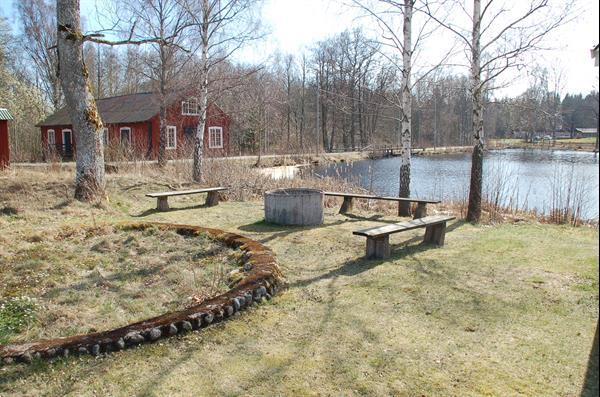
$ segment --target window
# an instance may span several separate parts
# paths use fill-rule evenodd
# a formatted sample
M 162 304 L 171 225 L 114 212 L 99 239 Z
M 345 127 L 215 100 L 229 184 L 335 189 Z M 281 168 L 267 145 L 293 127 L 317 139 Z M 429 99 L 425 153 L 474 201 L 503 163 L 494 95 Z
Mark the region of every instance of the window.
M 174 149 L 176 148 L 177 138 L 177 131 L 175 126 L 167 126 L 166 135 L 166 149 Z
M 109 129 L 107 128 L 103 128 L 103 143 L 105 147 L 108 146 L 109 142 Z
M 182 101 L 182 115 L 199 115 L 198 108 L 198 100 L 195 98 L 191 98 L 186 101 Z
M 222 127 L 209 127 L 208 132 L 209 130 L 209 148 L 223 148 L 223 132 Z
M 131 144 L 131 129 L 128 127 L 121 127 L 120 130 L 120 141 L 122 145 L 126 146 L 130 146 Z
M 55 130 L 51 129 L 47 130 L 47 141 L 48 147 L 54 147 L 56 143 Z

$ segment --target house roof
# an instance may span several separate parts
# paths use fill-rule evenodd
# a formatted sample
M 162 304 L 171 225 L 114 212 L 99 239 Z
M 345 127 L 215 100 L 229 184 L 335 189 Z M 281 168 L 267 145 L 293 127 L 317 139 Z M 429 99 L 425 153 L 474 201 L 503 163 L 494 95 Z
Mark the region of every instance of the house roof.
M 8 110 L 4 108 L 0 108 L 0 120 L 13 120 L 13 118 L 11 114 Z
M 96 100 L 97 107 L 104 124 L 129 123 L 147 121 L 159 112 L 159 102 L 157 93 L 147 92 L 104 98 Z M 72 124 L 66 106 L 59 110 L 37 125 L 40 126 L 47 126 L 68 125 Z

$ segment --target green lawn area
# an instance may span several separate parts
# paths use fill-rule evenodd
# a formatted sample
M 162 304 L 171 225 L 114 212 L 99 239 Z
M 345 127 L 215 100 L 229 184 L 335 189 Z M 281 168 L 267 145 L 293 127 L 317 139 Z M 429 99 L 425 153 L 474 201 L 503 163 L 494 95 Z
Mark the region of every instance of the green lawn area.
M 317 227 L 281 227 L 264 224 L 262 202 L 225 202 L 211 209 L 196 205 L 204 199 L 194 195 L 170 200 L 173 210 L 165 213 L 150 211 L 156 203 L 142 194 L 162 188 L 151 181 L 111 177 L 108 207 L 98 208 L 70 202 L 54 210 L 62 188 L 53 196 L 47 184 L 41 183 L 23 193 L 39 207 L 15 216 L 0 216 L 0 228 L 21 229 L 25 235 L 38 227 L 100 223 L 114 220 L 161 221 L 200 225 L 238 232 L 266 244 L 276 253 L 290 287 L 268 303 L 245 311 L 241 316 L 208 329 L 96 358 L 85 356 L 52 363 L 44 362 L 0 367 L 0 395 L 228 395 L 424 395 L 428 396 L 451 395 L 581 395 L 598 319 L 598 229 L 524 223 L 478 227 L 458 221 L 450 224 L 444 249 L 419 245 L 422 230 L 393 236 L 393 258 L 383 261 L 364 261 L 365 239 L 351 234 L 355 229 L 398 220 L 363 212 L 348 217 L 336 214 L 337 207 L 327 209 L 325 225 Z M 582 395 L 597 395 L 597 381 L 589 380 L 596 388 Z M 103 329 L 101 316 L 92 326 Z M 4 238 L 0 245 L 12 243 Z

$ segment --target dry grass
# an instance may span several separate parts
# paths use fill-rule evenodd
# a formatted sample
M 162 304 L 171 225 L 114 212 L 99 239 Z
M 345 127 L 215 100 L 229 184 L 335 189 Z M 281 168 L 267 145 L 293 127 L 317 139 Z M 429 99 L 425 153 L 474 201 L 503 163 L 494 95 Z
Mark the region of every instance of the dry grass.
M 173 200 L 171 212 L 153 212 L 155 201 L 143 197 L 143 193 L 176 183 L 167 177 L 110 176 L 108 191 L 110 204 L 99 208 L 76 203 L 55 210 L 51 207 L 63 199 L 44 192 L 43 186 L 63 183 L 50 174 L 49 179 L 10 204 L 24 207 L 21 215 L 0 216 L 0 227 L 32 228 L 48 223 L 56 227 L 92 222 L 92 212 L 97 222 L 129 219 L 198 224 L 239 232 L 262 242 L 274 250 L 290 284 L 289 289 L 268 304 L 250 310 L 240 318 L 203 331 L 107 356 L 0 368 L 0 395 L 346 395 L 579 395 L 586 384 L 591 388 L 582 395 L 598 393 L 592 377 L 586 378 L 586 369 L 598 318 L 598 229 L 538 224 L 528 221 L 489 226 L 474 226 L 458 222 L 450 225 L 443 250 L 419 245 L 420 231 L 393 236 L 393 256 L 387 261 L 364 261 L 364 239 L 353 235 L 351 230 L 394 221 L 398 218 L 359 208 L 353 216 L 336 215 L 337 208 L 327 209 L 325 224 L 319 227 L 281 227 L 264 224 L 261 201 L 229 201 L 209 209 L 195 204 L 200 200 L 193 196 Z M 0 177 L 1 185 L 16 183 L 12 175 Z M 27 203 L 27 197 L 44 197 L 47 203 Z M 25 184 L 36 176 L 20 175 Z M 253 198 L 252 188 L 241 190 Z M 0 247 L 16 242 L 3 241 Z

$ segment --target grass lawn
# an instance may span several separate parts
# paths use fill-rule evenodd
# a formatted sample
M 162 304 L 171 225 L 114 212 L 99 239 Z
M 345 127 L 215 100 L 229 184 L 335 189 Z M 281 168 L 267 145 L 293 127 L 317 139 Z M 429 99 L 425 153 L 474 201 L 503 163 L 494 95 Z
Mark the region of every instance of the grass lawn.
M 327 209 L 325 224 L 319 227 L 281 227 L 264 224 L 261 202 L 225 202 L 211 209 L 196 205 L 203 200 L 195 195 L 171 200 L 174 210 L 161 214 L 151 210 L 156 203 L 142 194 L 162 188 L 153 180 L 113 176 L 109 180 L 110 203 L 105 209 L 68 201 L 62 192 L 70 180 L 49 180 L 32 184 L 0 176 L 0 202 L 23 207 L 20 215 L 0 215 L 0 229 L 22 230 L 23 235 L 44 227 L 73 227 L 118 220 L 166 221 L 222 228 L 255 238 L 275 250 L 290 287 L 267 304 L 247 310 L 242 316 L 211 328 L 105 356 L 72 358 L 54 363 L 41 362 L 0 367 L 0 395 L 428 395 L 579 395 L 586 382 L 586 371 L 598 320 L 598 234 L 597 229 L 523 223 L 479 227 L 457 221 L 450 225 L 444 249 L 419 245 L 422 230 L 393 236 L 393 258 L 383 261 L 363 261 L 365 239 L 351 234 L 352 230 L 398 219 L 364 212 L 351 216 L 336 215 L 337 208 Z M 2 238 L 0 252 L 20 242 Z M 16 270 L 6 265 L 6 256 L 0 256 L 1 272 Z M 588 377 L 588 383 L 596 388 L 582 394 L 597 395 L 597 382 Z M 103 329 L 101 315 L 93 327 Z M 116 308 L 128 303 L 116 301 Z

